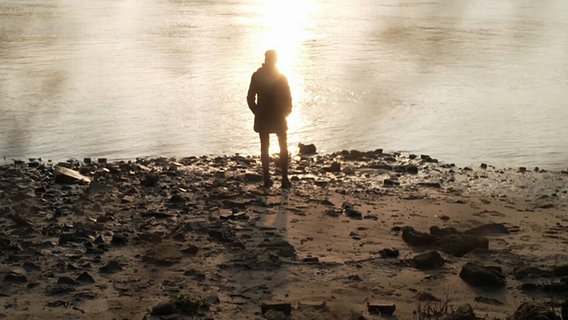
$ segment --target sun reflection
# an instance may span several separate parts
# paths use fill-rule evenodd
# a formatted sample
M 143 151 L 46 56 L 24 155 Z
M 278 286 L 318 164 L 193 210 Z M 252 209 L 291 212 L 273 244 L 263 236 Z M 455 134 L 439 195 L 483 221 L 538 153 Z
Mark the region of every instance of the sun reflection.
M 305 0 L 290 0 L 286 1 L 274 0 L 265 0 L 262 7 L 259 12 L 266 30 L 259 34 L 258 51 L 260 56 L 268 49 L 275 49 L 278 53 L 278 68 L 288 77 L 293 99 L 293 113 L 288 117 L 289 137 L 289 142 L 296 142 L 293 137 L 294 133 L 300 131 L 304 124 L 301 117 L 302 111 L 301 101 L 305 100 L 302 71 L 298 69 L 302 65 L 301 56 L 303 43 L 310 37 L 310 28 L 314 22 L 312 18 L 314 10 L 316 9 L 313 1 Z M 278 152 L 278 144 L 271 142 L 270 153 L 274 153 Z

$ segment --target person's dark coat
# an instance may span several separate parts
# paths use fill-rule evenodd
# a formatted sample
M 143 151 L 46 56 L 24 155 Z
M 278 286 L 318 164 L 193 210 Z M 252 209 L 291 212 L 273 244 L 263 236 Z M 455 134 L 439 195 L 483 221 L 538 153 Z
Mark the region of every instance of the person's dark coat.
M 263 64 L 263 66 L 253 73 L 250 84 L 247 96 L 248 106 L 255 115 L 254 130 L 261 133 L 279 133 L 287 131 L 287 126 L 286 117 L 290 114 L 292 109 L 291 94 L 287 78 L 282 74 L 278 70 L 274 65 Z

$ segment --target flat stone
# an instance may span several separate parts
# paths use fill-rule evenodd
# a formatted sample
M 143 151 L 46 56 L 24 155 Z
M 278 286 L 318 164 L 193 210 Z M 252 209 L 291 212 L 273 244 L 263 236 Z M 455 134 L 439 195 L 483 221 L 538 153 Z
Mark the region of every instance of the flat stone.
M 91 181 L 91 179 L 81 174 L 77 171 L 67 168 L 58 166 L 54 169 L 56 170 L 55 181 L 56 183 L 65 184 L 89 184 Z

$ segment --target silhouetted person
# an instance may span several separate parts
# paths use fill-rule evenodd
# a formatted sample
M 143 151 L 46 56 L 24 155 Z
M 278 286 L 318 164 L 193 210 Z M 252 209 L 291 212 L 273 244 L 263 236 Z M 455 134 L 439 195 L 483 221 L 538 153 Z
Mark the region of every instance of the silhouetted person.
M 280 73 L 276 67 L 277 59 L 277 52 L 274 50 L 269 50 L 265 52 L 265 61 L 262 66 L 257 71 L 253 73 L 247 95 L 247 102 L 250 109 L 255 114 L 254 126 L 254 130 L 259 133 L 261 149 L 261 157 L 264 180 L 264 186 L 269 188 L 272 184 L 269 171 L 269 146 L 270 140 L 269 136 L 272 132 L 277 134 L 280 148 L 280 167 L 282 175 L 282 187 L 287 188 L 291 186 L 288 176 L 287 126 L 286 117 L 291 113 L 292 107 L 290 88 L 286 76 Z

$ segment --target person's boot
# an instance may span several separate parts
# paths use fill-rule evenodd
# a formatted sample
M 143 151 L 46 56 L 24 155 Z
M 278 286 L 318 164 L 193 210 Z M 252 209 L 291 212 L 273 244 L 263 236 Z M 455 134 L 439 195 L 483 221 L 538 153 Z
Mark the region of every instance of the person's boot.
M 285 177 L 283 177 L 282 182 L 282 188 L 285 189 L 292 187 L 292 183 L 290 181 L 287 176 Z
M 273 182 L 271 178 L 269 173 L 265 172 L 263 175 L 264 185 L 265 188 L 270 188 L 273 184 Z

